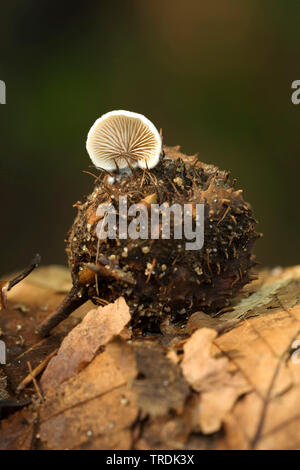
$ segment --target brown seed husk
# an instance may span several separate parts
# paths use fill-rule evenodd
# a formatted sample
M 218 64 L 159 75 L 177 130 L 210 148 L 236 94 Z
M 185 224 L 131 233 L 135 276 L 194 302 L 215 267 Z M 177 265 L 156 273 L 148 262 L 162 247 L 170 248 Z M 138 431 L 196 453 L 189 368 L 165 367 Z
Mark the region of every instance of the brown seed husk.
M 101 175 L 93 190 L 84 203 L 78 206 L 78 213 L 67 239 L 67 252 L 74 285 L 78 288 L 79 295 L 87 295 L 97 304 L 99 297 L 110 302 L 123 295 L 131 310 L 133 327 L 148 330 L 157 328 L 160 322 L 168 316 L 173 320 L 184 322 L 194 311 L 215 312 L 229 305 L 232 298 L 240 292 L 243 286 L 253 279 L 250 273 L 252 267 L 256 264 L 252 253 L 254 241 L 261 235 L 255 232 L 256 221 L 249 205 L 243 200 L 242 191 L 234 191 L 228 172 L 220 170 L 214 166 L 200 162 L 196 156 L 186 156 L 179 151 L 179 147 L 164 147 L 164 156 L 157 166 L 150 171 L 138 169 L 129 174 L 116 177 L 114 184 L 109 184 L 107 175 Z M 171 231 L 171 239 L 151 239 L 149 222 L 149 239 L 108 239 L 99 241 L 95 231 L 100 218 L 95 215 L 99 204 L 112 203 L 118 212 L 120 195 L 128 197 L 128 205 L 141 202 L 147 207 L 144 200 L 155 200 L 160 204 L 205 204 L 204 245 L 200 250 L 185 250 L 186 239 L 178 240 L 172 238 L 174 226 Z M 117 214 L 117 227 L 119 222 Z

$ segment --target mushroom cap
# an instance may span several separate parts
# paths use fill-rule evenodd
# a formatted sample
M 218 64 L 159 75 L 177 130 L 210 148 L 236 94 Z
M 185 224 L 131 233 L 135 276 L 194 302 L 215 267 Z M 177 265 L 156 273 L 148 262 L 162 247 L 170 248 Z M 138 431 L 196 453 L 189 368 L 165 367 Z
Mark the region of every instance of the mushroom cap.
M 109 170 L 122 169 L 130 167 L 152 168 L 158 163 L 162 148 L 162 143 L 160 134 L 151 121 L 141 114 L 122 110 L 108 112 L 95 121 L 88 134 L 86 146 L 89 155 L 94 165 L 98 168 Z

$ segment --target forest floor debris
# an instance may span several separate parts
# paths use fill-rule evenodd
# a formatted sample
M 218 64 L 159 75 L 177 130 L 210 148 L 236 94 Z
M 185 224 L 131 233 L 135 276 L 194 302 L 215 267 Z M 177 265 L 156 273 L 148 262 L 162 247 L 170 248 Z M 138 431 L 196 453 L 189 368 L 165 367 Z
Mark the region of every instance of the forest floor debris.
M 0 366 L 0 449 L 295 449 L 300 447 L 300 423 L 298 406 L 300 396 L 300 266 L 291 268 L 261 272 L 259 279 L 247 287 L 247 297 L 235 299 L 230 309 L 214 317 L 196 311 L 184 327 L 165 322 L 161 327 L 161 333 L 145 336 L 133 336 L 129 325 L 130 313 L 124 299 L 120 298 L 107 306 L 96 308 L 90 303 L 82 307 L 56 328 L 50 337 L 41 339 L 35 328 L 60 302 L 63 296 L 60 279 L 68 285 L 67 271 L 61 267 L 34 271 L 34 278 L 26 278 L 7 295 L 7 309 L 0 310 L 0 338 L 7 346 L 7 363 Z M 51 282 L 47 284 L 47 276 L 50 272 Z

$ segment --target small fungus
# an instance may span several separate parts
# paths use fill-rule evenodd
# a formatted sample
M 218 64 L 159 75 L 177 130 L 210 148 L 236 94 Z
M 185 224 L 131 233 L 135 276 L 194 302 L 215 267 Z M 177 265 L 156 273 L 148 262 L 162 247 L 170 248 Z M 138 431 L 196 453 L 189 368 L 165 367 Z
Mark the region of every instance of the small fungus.
M 88 134 L 86 145 L 87 150 L 94 165 L 98 168 L 110 171 L 113 170 L 125 170 L 129 168 L 139 167 L 151 169 L 158 163 L 162 148 L 162 141 L 159 133 L 151 121 L 141 114 L 120 110 L 107 113 L 103 115 L 95 121 Z

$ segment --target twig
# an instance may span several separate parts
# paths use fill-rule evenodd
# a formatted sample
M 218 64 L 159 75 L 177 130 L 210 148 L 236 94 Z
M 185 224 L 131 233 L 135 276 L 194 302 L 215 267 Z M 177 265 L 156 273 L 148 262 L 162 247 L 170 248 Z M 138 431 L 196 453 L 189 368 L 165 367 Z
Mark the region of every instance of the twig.
M 82 172 L 91 176 L 95 179 L 95 181 L 100 177 L 98 176 L 97 176 L 91 172 L 90 172 L 86 170 L 82 170 Z
M 36 254 L 31 263 L 30 266 L 23 270 L 23 272 L 11 280 L 7 282 L 0 282 L 0 310 L 8 308 L 7 307 L 7 292 L 13 288 L 11 287 L 13 287 L 24 279 L 40 264 L 41 258 L 39 254 Z
M 288 346 L 283 352 L 280 356 L 270 383 L 267 392 L 266 396 L 264 400 L 263 406 L 260 418 L 256 431 L 250 443 L 250 449 L 254 450 L 261 437 L 264 425 L 268 407 L 271 399 L 271 394 L 282 363 L 284 358 L 288 352 L 290 348 L 290 344 L 297 338 L 300 332 L 300 328 L 290 341 Z
M 48 335 L 53 328 L 57 326 L 60 322 L 66 319 L 72 312 L 83 304 L 88 300 L 87 290 L 83 291 L 80 297 L 78 295 L 78 288 L 74 285 L 68 294 L 59 306 L 54 313 L 50 314 L 38 327 L 38 331 L 40 335 L 44 337 Z
M 35 389 L 39 398 L 42 403 L 43 399 L 43 398 L 38 385 L 36 380 L 33 374 L 32 368 L 30 363 L 28 360 L 27 364 L 31 378 L 33 382 Z
M 149 282 L 154 268 L 156 264 L 156 258 L 153 258 L 153 260 L 149 271 L 148 272 L 148 276 L 146 280 L 146 285 Z
M 220 224 L 225 218 L 229 212 L 230 210 L 230 206 L 228 206 L 225 211 L 223 215 L 219 221 L 218 220 L 217 226 L 220 225 Z
M 7 291 L 11 290 L 12 286 L 13 287 L 24 279 L 37 267 L 38 267 L 41 261 L 41 258 L 39 254 L 36 254 L 33 259 L 30 265 L 26 268 L 25 268 L 23 272 L 13 279 L 8 283 Z
M 143 186 L 146 172 L 146 168 L 145 170 L 144 168 L 142 177 L 141 182 L 139 188 L 140 190 Z
M 94 296 L 93 299 L 94 299 L 101 304 L 102 304 L 102 306 L 108 305 L 110 303 L 104 299 L 100 298 L 101 297 Z
M 52 357 L 57 353 L 58 349 L 59 348 L 57 348 L 46 357 L 38 366 L 27 375 L 17 387 L 17 391 L 21 391 L 22 390 L 36 377 L 43 371 Z

